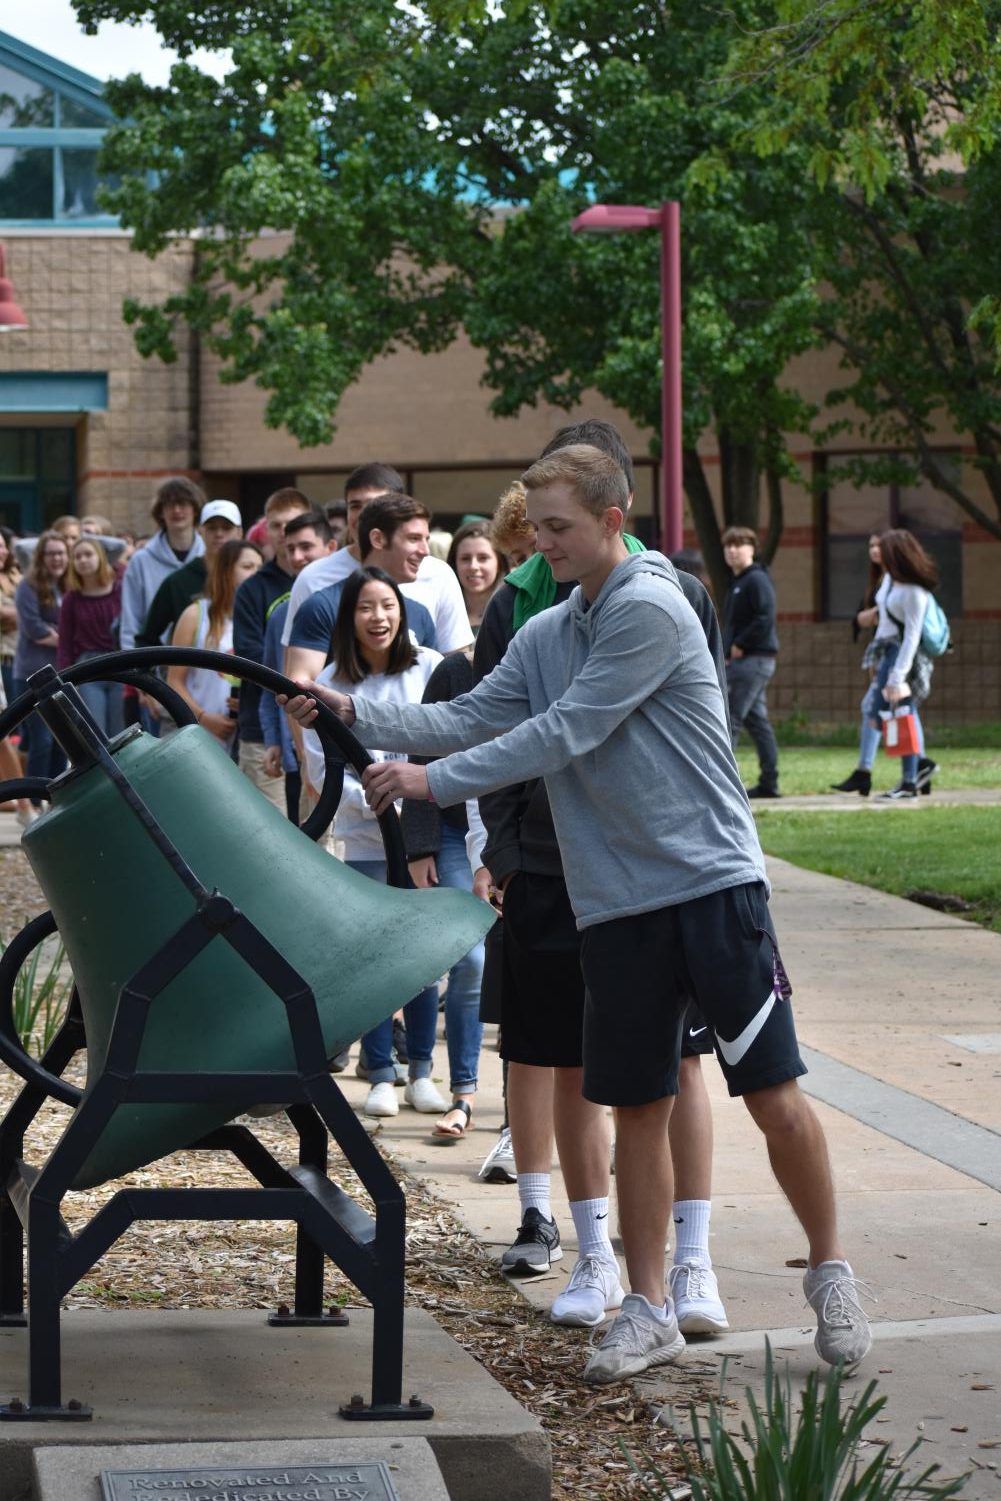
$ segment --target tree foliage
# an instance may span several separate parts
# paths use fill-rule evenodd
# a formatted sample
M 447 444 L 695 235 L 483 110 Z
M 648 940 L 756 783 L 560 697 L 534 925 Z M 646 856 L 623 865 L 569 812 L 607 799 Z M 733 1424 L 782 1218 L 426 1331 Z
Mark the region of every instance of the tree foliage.
M 846 380 L 830 395 L 829 406 L 851 402 L 863 414 L 857 429 L 864 441 L 900 449 L 912 474 L 921 472 L 994 536 L 1001 539 L 1001 380 L 997 366 L 1001 324 L 1001 263 L 994 224 L 1001 178 L 1001 5 L 977 0 L 850 0 L 777 0 L 775 24 L 745 34 L 730 53 L 726 85 L 736 101 L 749 89 L 758 103 L 748 116 L 745 134 L 766 159 L 784 159 L 791 141 L 805 151 L 813 180 L 826 191 L 818 238 L 825 243 L 827 284 L 818 327 L 842 352 Z M 965 474 L 943 457 L 934 442 L 946 425 L 974 454 Z M 970 479 L 981 475 L 990 499 L 985 507 Z
M 253 379 L 270 393 L 266 420 L 287 427 L 304 445 L 329 441 L 339 399 L 369 361 L 399 343 L 427 351 L 443 348 L 454 338 L 464 309 L 470 257 L 457 243 L 478 236 L 481 214 L 461 201 L 452 154 L 443 152 L 408 79 L 426 27 L 389 0 L 300 0 L 192 7 L 167 0 L 148 6 L 121 0 L 78 0 L 77 13 L 86 24 L 152 15 L 165 41 L 182 55 L 165 87 L 147 87 L 137 75 L 107 85 L 107 99 L 125 121 L 107 137 L 103 161 L 123 182 L 106 200 L 133 231 L 135 249 L 156 256 L 177 233 L 198 235 L 198 252 L 192 285 L 159 305 L 126 305 L 141 351 L 171 360 L 178 322 L 186 320 L 221 358 L 223 380 Z M 185 61 L 195 47 L 231 49 L 233 64 L 220 84 Z
M 573 236 L 569 221 L 589 202 L 683 203 L 685 483 L 703 550 L 717 584 L 724 578 L 717 520 L 698 439 L 712 429 L 718 446 L 724 521 L 756 525 L 764 492 L 768 557 L 781 536 L 783 484 L 794 471 L 786 441 L 858 409 L 865 441 L 899 448 L 986 527 L 1001 528 L 934 448 L 936 428 L 947 421 L 975 451 L 1001 515 L 1001 409 L 989 338 L 972 329 L 968 314 L 1001 287 L 988 217 L 996 192 L 994 35 L 971 0 L 950 3 L 954 40 L 929 0 L 741 0 L 725 10 L 681 0 L 547 0 L 484 6 L 476 0 L 428 0 L 428 8 L 376 0 L 247 0 L 192 9 L 176 0 L 75 0 L 85 23 L 150 15 L 184 60 L 197 47 L 231 48 L 233 66 L 219 85 L 181 60 L 164 90 L 131 79 L 109 86 L 109 100 L 128 122 L 111 133 L 104 164 L 123 176 L 113 202 L 144 253 L 156 255 L 178 231 L 199 235 L 193 284 L 161 306 L 129 306 L 142 350 L 170 358 L 174 331 L 186 319 L 222 358 L 224 379 L 254 379 L 269 392 L 268 419 L 310 444 L 330 438 L 339 398 L 369 360 L 398 345 L 440 350 L 464 327 L 485 352 L 494 412 L 508 416 L 542 399 L 567 408 L 595 388 L 656 435 L 661 381 L 656 232 L 607 237 Z M 825 418 L 800 398 L 785 373 L 791 357 L 831 340 L 843 351 L 845 376 Z
M 575 0 L 557 7 L 522 5 L 511 15 L 460 25 L 451 46 L 450 91 L 436 96 L 436 110 L 493 203 L 507 205 L 502 233 L 492 237 L 465 317 L 470 336 L 486 350 L 495 411 L 510 414 L 541 398 L 567 407 L 596 388 L 656 435 L 658 431 L 661 376 L 658 275 L 659 236 L 654 232 L 616 236 L 573 235 L 569 222 L 589 201 L 657 204 L 676 197 L 683 202 L 685 484 L 706 563 L 720 587 L 726 578 L 711 487 L 697 440 L 709 428 L 718 441 L 724 523 L 759 524 L 760 476 L 768 477 L 767 557 L 774 551 L 782 526 L 782 484 L 792 470 L 783 434 L 806 430 L 813 412 L 783 379 L 789 359 L 816 342 L 817 291 L 809 224 L 817 191 L 802 168 L 794 174 L 787 163 L 762 162 L 751 149 L 722 153 L 702 172 L 708 152 L 731 144 L 742 119 L 711 96 L 706 83 L 724 66 L 730 37 L 715 11 L 682 3 L 637 3 L 627 9 L 595 0 Z

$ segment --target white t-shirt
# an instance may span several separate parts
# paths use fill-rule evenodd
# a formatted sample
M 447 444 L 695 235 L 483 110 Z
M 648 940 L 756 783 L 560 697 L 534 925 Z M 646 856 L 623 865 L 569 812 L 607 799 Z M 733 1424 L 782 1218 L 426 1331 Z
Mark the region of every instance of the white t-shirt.
M 422 561 L 415 581 L 400 585 L 404 597 L 416 600 L 427 608 L 434 622 L 437 648 L 442 654 L 461 649 L 472 643 L 473 636 L 458 579 L 452 569 L 442 560 L 429 556 Z M 362 565 L 346 548 L 326 555 L 307 566 L 297 577 L 293 585 L 282 640 L 284 646 L 289 646 L 294 618 L 298 609 L 312 593 L 341 581 Z
M 335 663 L 325 667 L 316 680 L 320 685 L 328 685 L 359 700 L 385 704 L 420 704 L 430 676 L 442 658 L 440 654 L 425 647 L 417 647 L 417 662 L 404 673 L 369 675 L 357 684 L 337 676 Z M 334 835 L 344 841 L 345 859 L 385 860 L 385 850 L 376 816 L 368 806 L 359 778 L 351 766 L 346 766 L 342 795 L 334 820 Z M 308 779 L 314 787 L 322 787 L 325 769 L 319 738 L 314 729 L 306 728 L 303 734 Z M 405 754 L 372 750 L 373 760 L 407 759 Z

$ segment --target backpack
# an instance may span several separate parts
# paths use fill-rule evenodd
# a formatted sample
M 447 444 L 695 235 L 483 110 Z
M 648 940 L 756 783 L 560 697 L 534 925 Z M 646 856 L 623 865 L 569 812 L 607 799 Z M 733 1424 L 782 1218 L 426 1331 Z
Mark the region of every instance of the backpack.
M 929 658 L 938 658 L 952 649 L 948 618 L 934 595 L 929 592 L 920 641 L 920 649 Z

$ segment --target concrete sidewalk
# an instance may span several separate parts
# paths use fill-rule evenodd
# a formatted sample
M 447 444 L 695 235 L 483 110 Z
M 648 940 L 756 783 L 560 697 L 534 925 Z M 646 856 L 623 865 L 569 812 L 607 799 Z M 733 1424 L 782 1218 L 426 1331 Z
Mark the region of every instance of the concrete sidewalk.
M 815 1099 L 829 1142 L 839 1188 L 843 1235 L 856 1271 L 874 1288 L 874 1349 L 848 1387 L 857 1393 L 875 1376 L 888 1405 L 871 1430 L 871 1439 L 901 1453 L 920 1432 L 927 1441 L 922 1462 L 940 1461 L 945 1474 L 975 1471 L 963 1495 L 975 1501 L 1001 1501 L 1001 1203 L 1001 936 L 893 897 L 772 860 L 773 913 L 794 990 L 798 1027 L 811 1071 L 803 1084 Z M 764 1149 L 740 1104 L 727 1099 L 716 1065 L 706 1060 L 716 1129 L 713 1255 L 733 1332 L 723 1339 L 693 1343 L 685 1360 L 724 1375 L 727 1394 L 739 1399 L 745 1385 L 761 1391 L 765 1333 L 796 1383 L 815 1367 L 812 1316 L 801 1294 L 803 1236 L 773 1182 Z M 500 1070 L 492 1029 L 487 1029 L 475 1130 L 455 1145 L 434 1145 L 428 1119 L 405 1107 L 380 1129 L 387 1147 L 463 1217 L 471 1232 L 497 1254 L 512 1242 L 519 1218 L 515 1188 L 480 1184 L 474 1177 L 501 1121 Z M 574 1262 L 574 1237 L 562 1184 L 554 1163 L 554 1206 L 567 1254 L 550 1276 L 516 1284 L 532 1305 L 546 1310 Z M 644 1394 L 668 1409 L 685 1391 L 669 1369 L 643 1384 Z M 367 1086 L 342 1074 L 347 1096 L 360 1107 Z M 447 1089 L 443 1046 L 436 1074 Z M 588 1335 L 581 1331 L 581 1366 Z

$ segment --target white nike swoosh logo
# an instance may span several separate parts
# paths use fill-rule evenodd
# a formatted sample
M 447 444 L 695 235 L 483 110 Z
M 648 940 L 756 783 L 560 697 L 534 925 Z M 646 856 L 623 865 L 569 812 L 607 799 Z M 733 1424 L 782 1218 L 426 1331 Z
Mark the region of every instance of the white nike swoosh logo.
M 716 1033 L 717 1041 L 724 1060 L 732 1067 L 739 1063 L 751 1046 L 767 1020 L 776 1000 L 774 990 L 759 1010 L 735 1040 L 729 1042 Z
M 705 1025 L 696 1029 L 690 1028 L 689 1033 L 690 1037 L 694 1038 L 707 1030 Z

